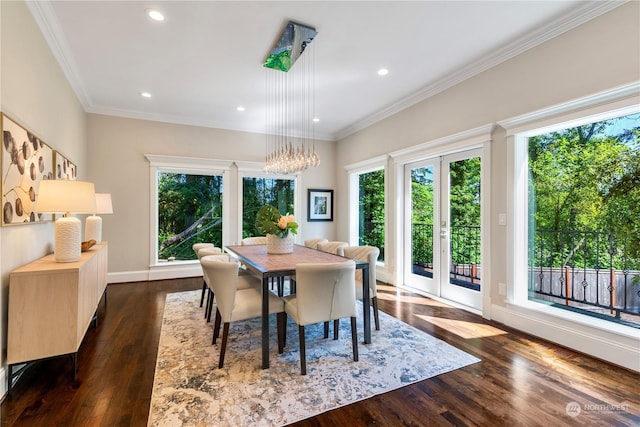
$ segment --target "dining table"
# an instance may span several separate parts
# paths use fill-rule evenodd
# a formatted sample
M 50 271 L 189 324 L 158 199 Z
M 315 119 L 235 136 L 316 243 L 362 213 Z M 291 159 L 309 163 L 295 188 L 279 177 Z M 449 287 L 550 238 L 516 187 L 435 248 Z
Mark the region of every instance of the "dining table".
M 268 253 L 266 244 L 260 245 L 235 245 L 225 246 L 225 251 L 240 262 L 249 271 L 262 280 L 262 309 L 261 314 L 262 368 L 266 370 L 269 366 L 269 313 L 268 298 L 270 278 L 277 278 L 282 281 L 285 277 L 295 277 L 296 265 L 303 263 L 328 263 L 344 262 L 350 259 L 348 258 L 299 245 L 293 245 L 293 252 L 284 254 L 274 254 Z M 370 304 L 369 265 L 367 261 L 354 259 L 357 269 L 362 269 L 364 338 L 366 344 L 371 343 Z

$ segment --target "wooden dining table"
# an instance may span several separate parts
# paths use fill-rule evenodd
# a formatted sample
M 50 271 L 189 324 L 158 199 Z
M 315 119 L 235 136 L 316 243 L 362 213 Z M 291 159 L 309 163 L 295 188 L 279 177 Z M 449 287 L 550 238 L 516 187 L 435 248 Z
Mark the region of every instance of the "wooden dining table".
M 292 253 L 282 254 L 268 254 L 266 245 L 236 245 L 225 247 L 226 252 L 235 258 L 251 272 L 262 279 L 262 314 L 261 318 L 262 328 L 262 369 L 269 368 L 269 310 L 268 306 L 269 278 L 283 278 L 289 276 L 295 276 L 296 265 L 303 263 L 328 263 L 345 262 L 348 258 L 340 256 L 299 245 L 294 245 Z M 354 260 L 356 264 L 356 269 L 362 269 L 364 337 L 364 343 L 371 343 L 370 306 L 369 266 L 368 262 L 361 260 Z

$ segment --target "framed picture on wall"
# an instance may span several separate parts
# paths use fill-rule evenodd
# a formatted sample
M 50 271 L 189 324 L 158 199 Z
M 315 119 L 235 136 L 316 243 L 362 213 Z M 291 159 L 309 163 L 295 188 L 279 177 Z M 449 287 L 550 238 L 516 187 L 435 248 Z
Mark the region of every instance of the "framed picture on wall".
M 7 225 L 29 223 L 51 220 L 53 215 L 35 212 L 37 193 L 41 181 L 47 179 L 53 179 L 53 150 L 40 139 L 7 116 L 3 114 L 1 116 L 3 137 L 2 158 L 2 204 L 3 208 L 2 225 Z
M 55 179 L 68 180 L 77 180 L 77 168 L 75 164 L 71 162 L 68 158 L 59 152 L 55 150 Z
M 313 189 L 308 189 L 308 221 L 333 221 L 333 190 Z

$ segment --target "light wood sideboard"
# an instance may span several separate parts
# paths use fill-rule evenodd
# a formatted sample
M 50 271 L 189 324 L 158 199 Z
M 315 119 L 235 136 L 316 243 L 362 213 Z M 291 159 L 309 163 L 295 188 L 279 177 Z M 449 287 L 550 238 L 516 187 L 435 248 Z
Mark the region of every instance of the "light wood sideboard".
M 13 377 L 21 372 L 13 373 L 13 366 L 56 356 L 71 355 L 73 360 L 73 371 L 75 380 L 77 353 L 86 332 L 93 319 L 102 296 L 106 293 L 108 258 L 108 246 L 105 241 L 82 253 L 79 261 L 67 263 L 55 262 L 53 253 L 16 269 L 10 273 L 8 316 L 7 361 L 9 368 L 9 392 L 11 388 Z

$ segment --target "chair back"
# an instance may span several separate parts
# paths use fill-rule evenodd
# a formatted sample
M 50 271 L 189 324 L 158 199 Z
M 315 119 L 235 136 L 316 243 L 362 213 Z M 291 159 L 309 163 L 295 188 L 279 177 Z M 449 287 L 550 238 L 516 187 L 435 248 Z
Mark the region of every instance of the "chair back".
M 209 279 L 208 283 L 215 295 L 216 301 L 216 305 L 224 322 L 230 322 L 235 303 L 238 275 L 238 263 L 226 261 L 216 256 L 206 256 L 201 259 L 202 268 L 206 275 Z
M 228 261 L 229 255 L 222 252 L 220 248 L 215 247 L 211 246 L 212 247 L 204 247 L 197 251 L 197 255 L 199 259 L 200 259 L 205 256 L 218 255 L 225 257 Z
M 319 243 L 328 241 L 328 239 L 324 238 L 312 238 L 314 239 L 310 239 L 304 240 L 304 245 L 309 248 L 316 249 L 317 249 L 318 242 Z
M 351 259 L 345 262 L 333 263 L 304 263 L 296 265 L 296 294 L 298 318 L 298 322 L 301 326 L 348 317 L 356 317 L 355 292 L 355 263 Z
M 266 244 L 267 240 L 266 236 L 258 236 L 254 237 L 248 237 L 241 240 L 241 245 L 259 245 Z
M 343 256 L 351 259 L 355 259 L 365 261 L 369 264 L 369 286 L 371 290 L 371 297 L 377 296 L 376 275 L 376 264 L 380 252 L 378 247 L 372 246 L 350 246 L 343 249 Z M 356 273 L 356 280 L 362 281 L 362 271 L 358 270 Z
M 214 247 L 214 244 L 212 243 L 196 243 L 192 245 L 192 247 L 193 251 L 197 254 L 200 249 Z
M 342 256 L 344 247 L 348 246 L 348 242 L 336 241 L 329 241 L 325 242 L 321 242 L 317 244 L 317 249 L 326 252 Z

